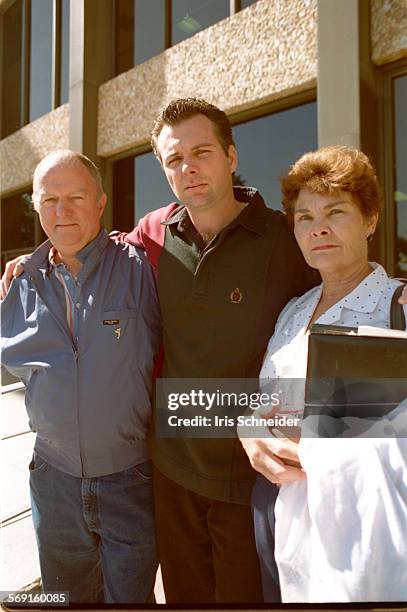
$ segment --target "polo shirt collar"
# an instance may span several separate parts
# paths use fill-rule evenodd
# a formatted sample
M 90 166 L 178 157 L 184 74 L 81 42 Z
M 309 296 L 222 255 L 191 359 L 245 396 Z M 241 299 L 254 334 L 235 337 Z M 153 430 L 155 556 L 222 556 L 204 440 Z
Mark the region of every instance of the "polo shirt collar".
M 267 216 L 267 208 L 263 199 L 258 190 L 252 187 L 240 186 L 233 187 L 234 196 L 237 200 L 248 204 L 234 220 L 231 225 L 235 223 L 240 225 L 244 228 L 264 236 L 266 230 Z M 175 210 L 172 216 L 168 219 L 162 222 L 163 225 L 177 225 L 177 230 L 182 231 L 192 224 L 186 208 L 183 204 L 179 209 Z

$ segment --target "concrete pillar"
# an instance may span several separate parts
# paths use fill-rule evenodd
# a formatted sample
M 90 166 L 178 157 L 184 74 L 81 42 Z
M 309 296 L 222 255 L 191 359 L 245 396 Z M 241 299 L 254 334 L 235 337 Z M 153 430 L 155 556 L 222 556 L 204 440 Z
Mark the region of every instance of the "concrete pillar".
M 318 119 L 318 141 L 320 146 L 340 144 L 361 149 L 368 155 L 378 169 L 380 168 L 379 147 L 378 84 L 374 66 L 371 59 L 370 14 L 370 0 L 318 0 L 318 66 L 317 89 Z M 372 260 L 385 261 L 385 243 L 383 227 L 376 235 L 370 249 Z
M 370 0 L 318 0 L 318 78 L 317 82 L 318 100 L 318 123 L 319 145 L 340 144 L 361 148 L 376 161 L 377 155 L 377 105 L 374 66 L 371 61 L 370 44 Z
M 114 25 L 113 13 L 114 3 L 109 0 L 70 0 L 70 54 L 69 97 L 70 108 L 69 131 L 69 144 L 70 148 L 86 155 L 96 163 L 104 175 L 104 161 L 97 156 L 97 123 L 98 89 L 101 84 L 114 76 L 114 51 L 113 47 L 114 35 L 113 29 Z M 108 226 L 111 215 L 111 206 L 108 206 L 105 215 L 105 222 Z

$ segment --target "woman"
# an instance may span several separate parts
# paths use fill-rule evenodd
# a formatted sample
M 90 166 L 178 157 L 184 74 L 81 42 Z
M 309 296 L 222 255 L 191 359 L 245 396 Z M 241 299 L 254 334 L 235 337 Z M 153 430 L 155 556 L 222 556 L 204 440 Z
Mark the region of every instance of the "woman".
M 260 467 L 259 446 L 253 452 L 253 441 L 241 440 L 254 466 L 280 486 L 275 504 L 275 554 L 283 602 L 346 602 L 407 600 L 407 437 L 391 438 L 316 439 L 303 437 L 299 441 L 281 440 L 281 432 L 273 432 L 279 436 L 262 443 L 268 454 L 268 471 Z M 260 375 L 262 388 L 276 378 L 302 379 L 302 384 L 290 385 L 291 402 L 303 409 L 309 329 L 313 323 L 351 326 L 366 325 L 388 328 L 391 298 L 399 282 L 389 278 L 381 265 L 368 263 L 368 244 L 376 229 L 381 201 L 379 184 L 368 158 L 359 151 L 343 147 L 327 147 L 303 156 L 282 180 L 283 205 L 307 264 L 321 272 L 322 284 L 290 302 L 282 312 L 270 342 Z M 276 488 L 260 476 L 253 494 L 257 546 L 266 579 L 265 594 L 274 588 L 271 554 L 267 547 L 273 544 L 273 510 Z

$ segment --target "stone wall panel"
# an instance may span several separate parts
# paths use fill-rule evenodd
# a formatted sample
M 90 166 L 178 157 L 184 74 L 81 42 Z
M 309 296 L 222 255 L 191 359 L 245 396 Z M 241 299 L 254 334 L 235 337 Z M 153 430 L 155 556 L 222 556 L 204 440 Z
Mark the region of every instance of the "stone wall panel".
M 1 193 L 8 192 L 21 188 L 30 183 L 34 169 L 43 156 L 54 150 L 69 147 L 69 104 L 65 104 L 25 126 L 13 134 L 0 141 Z
M 297 92 L 315 87 L 317 72 L 316 0 L 259 0 L 255 4 L 235 15 L 222 21 L 169 49 L 161 54 L 102 85 L 99 90 L 98 129 L 98 155 L 106 157 L 148 143 L 153 121 L 158 109 L 173 98 L 191 96 L 202 97 L 226 110 L 231 116 L 241 111 Z

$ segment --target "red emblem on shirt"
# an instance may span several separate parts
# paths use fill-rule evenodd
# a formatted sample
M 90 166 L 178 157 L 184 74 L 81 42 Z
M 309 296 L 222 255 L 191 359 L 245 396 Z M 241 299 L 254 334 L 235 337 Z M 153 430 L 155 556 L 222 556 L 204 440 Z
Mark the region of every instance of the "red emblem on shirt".
M 239 304 L 242 301 L 243 297 L 243 296 L 239 288 L 236 288 L 231 292 L 230 297 L 231 302 L 235 304 Z

